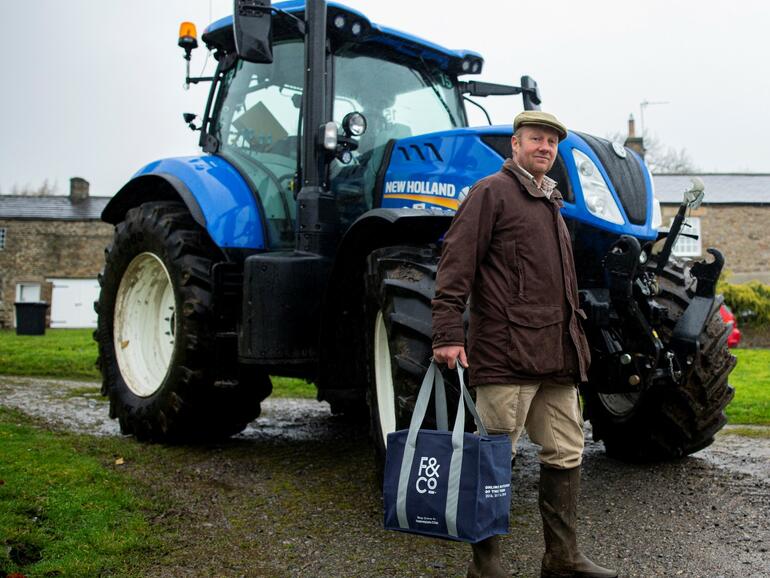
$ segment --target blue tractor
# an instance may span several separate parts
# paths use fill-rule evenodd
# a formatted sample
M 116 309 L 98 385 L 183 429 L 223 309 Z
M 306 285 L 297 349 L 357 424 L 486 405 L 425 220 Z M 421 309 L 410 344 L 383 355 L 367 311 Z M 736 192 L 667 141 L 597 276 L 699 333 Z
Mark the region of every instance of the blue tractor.
M 476 97 L 521 94 L 525 109 L 539 109 L 540 93 L 534 80 L 523 76 L 519 87 L 460 79 L 482 72 L 483 58 L 472 51 L 452 50 L 374 23 L 358 11 L 330 1 L 235 0 L 234 15 L 212 23 L 201 37 L 218 63 L 213 77 L 189 78 L 189 51 L 198 44 L 193 31 L 180 34 L 188 62 L 188 83 L 211 82 L 208 102 L 198 127 L 191 113 L 184 118 L 200 134 L 201 156 L 155 160 L 137 172 L 104 209 L 103 219 L 115 226 L 114 241 L 107 247 L 98 308 L 99 361 L 111 413 L 124 431 L 144 440 L 169 441 L 233 435 L 259 414 L 261 401 L 271 393 L 270 374 L 310 379 L 335 412 L 370 417 L 375 448 L 381 460 L 388 432 L 408 426 L 419 383 L 431 356 L 431 301 L 442 236 L 474 181 L 497 170 L 510 152 L 511 125 L 469 128 L 465 105 Z M 715 286 L 724 260 L 714 249 L 712 262 L 684 264 L 669 258 L 687 209 L 699 201 L 697 191 L 685 200 L 671 228 L 663 231 L 649 171 L 633 150 L 587 134 L 572 132 L 561 144 L 552 175 L 565 197 L 564 213 L 574 242 L 582 308 L 593 357 L 589 382 L 581 387 L 586 415 L 609 454 L 628 461 L 681 457 L 707 446 L 725 422 L 724 409 L 734 394 L 726 379 L 736 361 L 728 351 Z M 544 323 L 532 318 L 517 323 Z

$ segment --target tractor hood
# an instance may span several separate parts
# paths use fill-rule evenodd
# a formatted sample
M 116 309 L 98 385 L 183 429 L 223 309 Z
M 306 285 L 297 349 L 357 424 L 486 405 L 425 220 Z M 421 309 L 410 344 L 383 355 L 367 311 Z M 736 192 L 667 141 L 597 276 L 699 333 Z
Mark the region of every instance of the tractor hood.
M 385 208 L 407 208 L 428 210 L 433 212 L 453 214 L 476 181 L 499 170 L 504 160 L 511 156 L 511 126 L 498 126 L 458 129 L 405 138 L 395 141 L 389 156 L 381 188 L 381 206 Z M 558 158 L 549 176 L 554 179 L 565 200 L 563 211 L 565 218 L 571 218 L 616 234 L 626 234 L 645 239 L 656 239 L 658 223 L 653 223 L 656 210 L 650 174 L 640 157 L 630 149 L 604 139 L 571 131 L 559 145 Z

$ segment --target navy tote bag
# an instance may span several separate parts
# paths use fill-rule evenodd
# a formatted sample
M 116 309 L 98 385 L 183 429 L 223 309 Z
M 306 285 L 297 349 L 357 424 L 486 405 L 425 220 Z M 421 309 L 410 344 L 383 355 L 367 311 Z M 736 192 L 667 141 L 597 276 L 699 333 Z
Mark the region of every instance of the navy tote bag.
M 453 430 L 448 430 L 444 379 L 433 361 L 421 385 L 409 429 L 388 434 L 384 480 L 385 528 L 400 531 L 459 541 L 476 542 L 494 535 L 508 533 L 511 493 L 511 439 L 506 435 L 488 435 L 477 413 L 472 399 L 464 384 L 462 369 L 457 363 L 461 392 Z M 426 413 L 434 383 L 437 430 L 420 429 Z M 465 432 L 465 404 L 476 422 L 480 436 Z

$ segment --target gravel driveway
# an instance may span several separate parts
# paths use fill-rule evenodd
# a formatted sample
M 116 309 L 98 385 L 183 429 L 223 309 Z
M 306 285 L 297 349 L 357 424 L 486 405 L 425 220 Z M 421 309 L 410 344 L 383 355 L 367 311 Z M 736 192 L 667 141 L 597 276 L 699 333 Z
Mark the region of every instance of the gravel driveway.
M 469 549 L 466 545 L 382 531 L 380 495 L 373 478 L 372 455 L 364 426 L 352 425 L 331 416 L 327 405 L 308 400 L 269 399 L 263 405 L 263 414 L 240 435 L 221 444 L 202 446 L 150 446 L 127 442 L 138 454 L 121 469 L 129 482 L 146 489 L 163 502 L 165 510 L 152 521 L 166 538 L 167 550 L 159 560 L 148 561 L 148 576 L 464 576 Z M 653 465 L 627 465 L 606 458 L 601 443 L 586 441 L 579 534 L 586 551 L 600 562 L 620 569 L 622 576 L 685 576 L 724 577 L 770 576 L 770 439 L 767 428 L 756 428 L 757 437 L 737 435 L 727 428 L 712 446 L 682 461 Z M 95 384 L 27 378 L 0 377 L 0 405 L 17 408 L 56 427 L 97 436 L 119 436 L 117 423 L 107 418 L 107 405 L 95 392 Z M 513 576 L 538 576 L 543 534 L 536 506 L 538 469 L 535 446 L 525 440 L 514 474 L 510 535 L 504 538 L 503 552 Z

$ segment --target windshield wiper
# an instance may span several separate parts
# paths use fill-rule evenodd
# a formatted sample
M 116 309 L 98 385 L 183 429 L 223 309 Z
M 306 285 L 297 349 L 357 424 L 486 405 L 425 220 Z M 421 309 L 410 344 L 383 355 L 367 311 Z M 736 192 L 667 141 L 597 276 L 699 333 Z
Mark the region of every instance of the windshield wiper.
M 419 61 L 422 66 L 420 72 L 423 82 L 430 87 L 447 113 L 450 119 L 450 121 L 453 127 L 458 127 L 457 123 L 446 101 L 436 87 L 436 81 L 424 60 L 420 57 Z
M 490 126 L 492 126 L 492 122 L 490 117 L 486 109 L 480 104 L 469 98 L 465 96 L 463 96 L 463 100 L 479 108 L 483 112 L 486 117 L 487 121 Z

